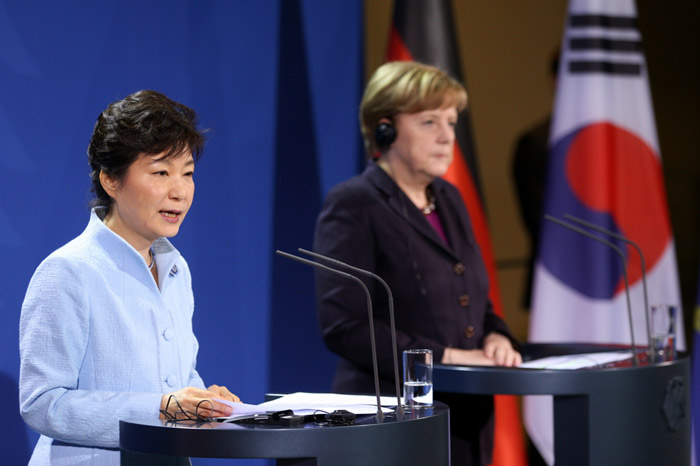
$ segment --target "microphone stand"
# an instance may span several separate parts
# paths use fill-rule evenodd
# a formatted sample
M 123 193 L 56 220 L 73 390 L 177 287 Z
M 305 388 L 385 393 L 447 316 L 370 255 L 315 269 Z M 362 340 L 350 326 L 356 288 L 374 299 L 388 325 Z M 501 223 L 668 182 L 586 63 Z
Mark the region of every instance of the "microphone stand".
M 400 395 L 397 348 L 395 319 L 394 314 L 394 304 L 393 295 L 389 286 L 381 277 L 369 271 L 355 267 L 343 262 L 299 247 L 298 251 L 318 259 L 327 261 L 335 265 L 340 266 L 361 274 L 375 279 L 382 284 L 386 291 L 388 296 L 388 300 L 393 356 L 395 384 L 397 403 L 397 409 L 396 413 L 398 418 L 402 420 L 404 413 L 403 406 Z
M 627 272 L 625 263 L 624 254 L 621 249 L 612 243 L 596 236 L 576 226 L 547 214 L 545 214 L 544 218 L 556 224 L 585 236 L 589 238 L 606 245 L 618 253 L 623 265 L 623 272 L 627 302 L 628 317 L 630 326 L 631 341 L 633 356 L 633 363 L 636 367 L 638 364 L 638 357 L 636 351 L 634 336 L 633 321 L 631 309 L 631 303 L 629 291 L 629 286 Z
M 372 303 L 371 296 L 367 287 L 358 277 L 332 268 L 319 263 L 284 252 L 276 249 L 277 254 L 290 259 L 337 274 L 348 279 L 355 281 L 362 287 L 366 295 L 369 318 L 369 324 L 371 336 L 371 346 L 373 361 L 375 389 L 377 404 L 377 411 L 376 418 L 378 423 L 383 423 L 384 415 L 381 406 L 376 349 L 376 344 L 374 334 Z
M 644 311 L 648 343 L 648 347 L 650 356 L 654 355 L 650 329 L 650 319 L 646 275 L 645 257 L 639 245 L 630 239 L 613 231 L 609 230 L 592 223 L 565 213 L 564 218 L 585 226 L 593 230 L 609 235 L 633 246 L 636 250 L 640 258 L 641 266 L 644 304 Z

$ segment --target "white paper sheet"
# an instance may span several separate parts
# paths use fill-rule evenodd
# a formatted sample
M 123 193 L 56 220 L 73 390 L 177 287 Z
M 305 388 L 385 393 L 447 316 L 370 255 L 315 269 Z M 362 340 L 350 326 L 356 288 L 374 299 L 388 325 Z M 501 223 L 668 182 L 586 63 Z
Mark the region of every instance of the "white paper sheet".
M 215 399 L 215 401 L 225 404 L 233 408 L 232 414 L 226 419 L 237 419 L 254 416 L 255 414 L 259 414 L 266 413 L 266 409 L 262 409 L 257 405 L 247 404 L 239 402 L 234 402 L 226 400 L 220 399 Z
M 559 370 L 572 370 L 596 366 L 629 359 L 633 357 L 632 351 L 620 351 L 618 352 L 604 352 L 557 356 L 543 358 L 522 363 L 519 367 L 524 368 L 540 369 Z
M 348 395 L 328 393 L 317 393 L 297 392 L 257 405 L 269 411 L 277 411 L 287 409 L 292 409 L 295 414 L 312 414 L 317 410 L 322 410 L 327 412 L 342 409 L 358 414 L 372 414 L 377 412 L 376 400 L 376 396 L 366 395 Z M 397 402 L 396 397 L 381 396 L 380 400 L 383 412 L 392 412 L 396 406 Z
M 216 400 L 233 407 L 233 414 L 227 419 L 235 419 L 253 416 L 257 414 L 290 409 L 297 415 L 306 415 L 321 411 L 329 413 L 338 410 L 346 410 L 355 414 L 372 414 L 377 413 L 376 396 L 364 395 L 348 395 L 328 393 L 316 393 L 299 392 L 282 396 L 274 400 L 255 405 L 220 400 Z M 397 401 L 396 397 L 382 396 L 380 400 L 383 413 L 393 412 L 396 406 Z

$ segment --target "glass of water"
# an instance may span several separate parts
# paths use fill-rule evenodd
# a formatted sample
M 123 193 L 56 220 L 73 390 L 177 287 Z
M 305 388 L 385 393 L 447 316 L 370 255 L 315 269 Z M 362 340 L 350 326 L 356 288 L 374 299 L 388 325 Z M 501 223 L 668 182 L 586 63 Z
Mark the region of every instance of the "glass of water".
M 675 360 L 676 356 L 675 346 L 676 330 L 677 306 L 664 304 L 658 304 L 651 307 L 651 335 L 653 352 L 652 357 L 652 362 L 663 362 Z
M 433 361 L 433 354 L 431 349 L 412 349 L 403 351 L 403 382 L 404 404 L 407 408 L 429 408 L 433 406 L 433 381 L 432 377 Z

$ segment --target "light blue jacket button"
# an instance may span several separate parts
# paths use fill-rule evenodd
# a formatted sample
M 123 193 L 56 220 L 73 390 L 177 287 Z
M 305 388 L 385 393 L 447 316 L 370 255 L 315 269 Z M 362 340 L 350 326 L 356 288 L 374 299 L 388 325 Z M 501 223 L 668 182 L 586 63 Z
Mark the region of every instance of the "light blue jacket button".
M 163 332 L 163 336 L 166 341 L 169 341 L 173 339 L 174 333 L 172 329 L 173 328 L 168 328 Z
M 172 375 L 171 375 L 167 377 L 166 382 L 169 385 L 167 386 L 173 387 L 176 385 L 177 381 L 177 380 L 176 376 Z

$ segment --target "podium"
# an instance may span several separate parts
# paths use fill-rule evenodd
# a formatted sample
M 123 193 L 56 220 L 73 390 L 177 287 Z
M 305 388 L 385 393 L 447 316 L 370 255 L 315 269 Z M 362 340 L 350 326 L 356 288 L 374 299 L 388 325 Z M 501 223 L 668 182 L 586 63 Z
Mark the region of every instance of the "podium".
M 187 464 L 186 457 L 235 458 L 276 458 L 278 465 L 320 466 L 369 464 L 376 465 L 449 465 L 449 411 L 446 405 L 436 402 L 434 409 L 408 410 L 401 421 L 388 414 L 382 423 L 378 423 L 374 415 L 358 415 L 354 426 L 323 426 L 310 422 L 298 427 L 213 422 L 184 424 L 165 421 L 139 422 L 120 420 L 121 465 L 172 465 Z
M 435 365 L 433 373 L 435 390 L 463 394 L 553 395 L 555 464 L 568 466 L 589 465 L 690 465 L 691 426 L 690 395 L 690 358 L 680 354 L 676 361 L 651 365 L 644 356 L 637 367 L 633 365 L 631 359 L 601 367 L 573 370 L 559 370 Z M 550 356 L 630 349 L 626 347 L 585 344 L 525 344 L 522 349 L 525 361 Z

